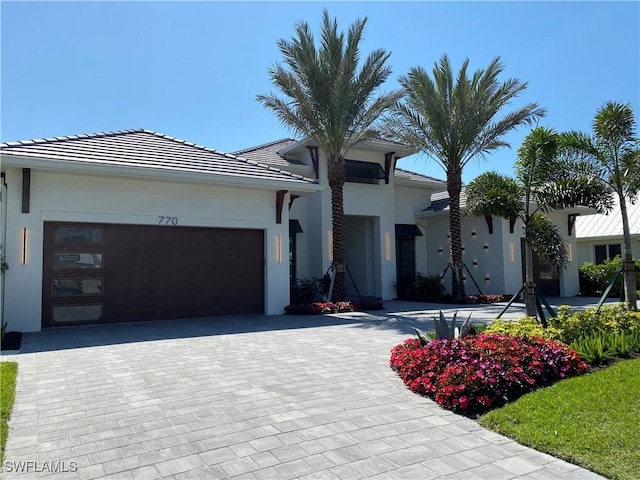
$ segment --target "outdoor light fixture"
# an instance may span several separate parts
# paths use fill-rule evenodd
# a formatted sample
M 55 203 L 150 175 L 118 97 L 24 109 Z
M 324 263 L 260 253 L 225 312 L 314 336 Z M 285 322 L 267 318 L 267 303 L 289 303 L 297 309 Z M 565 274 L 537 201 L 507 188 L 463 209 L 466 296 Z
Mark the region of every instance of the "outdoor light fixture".
M 474 229 L 471 233 L 471 234 L 474 238 L 476 236 L 476 232 Z
M 475 258 L 473 261 L 473 266 L 477 268 L 478 264 L 478 262 Z
M 275 259 L 276 263 L 281 263 L 282 261 L 282 251 L 281 236 L 280 234 L 276 234 L 275 239 Z
M 488 251 L 489 247 L 488 243 L 485 243 L 483 247 L 485 251 Z
M 515 261 L 515 246 L 513 242 L 510 242 L 509 248 L 510 252 L 510 260 L 513 264 Z
M 443 253 L 443 248 L 441 247 L 438 248 L 438 253 L 441 254 Z
M 27 250 L 28 246 L 28 231 L 26 227 L 22 228 L 21 251 L 21 262 L 22 266 L 27 264 L 28 252 Z
M 385 231 L 385 255 L 386 261 L 391 261 L 391 233 L 387 231 L 386 233 Z
M 490 283 L 490 275 L 487 274 L 485 277 L 485 281 L 486 283 Z
M 328 244 L 328 257 L 329 261 L 333 262 L 333 232 L 330 228 L 330 230 L 328 230 L 328 238 L 327 236 Z
M 568 243 L 568 247 L 567 251 L 568 255 L 568 260 L 569 262 L 573 262 L 573 257 L 572 244 L 570 243 Z

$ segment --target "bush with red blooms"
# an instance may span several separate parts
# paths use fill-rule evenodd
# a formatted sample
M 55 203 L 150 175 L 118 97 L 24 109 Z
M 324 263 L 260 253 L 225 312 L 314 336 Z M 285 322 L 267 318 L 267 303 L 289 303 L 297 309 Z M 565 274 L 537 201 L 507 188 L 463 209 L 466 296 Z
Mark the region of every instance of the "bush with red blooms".
M 561 342 L 539 338 L 494 334 L 480 334 L 449 340 L 434 340 L 422 347 L 417 339 L 409 339 L 392 349 L 390 365 L 413 392 L 431 397 L 444 408 L 466 414 L 482 413 L 510 402 L 536 387 L 549 385 L 563 378 L 579 375 L 588 371 L 589 366 L 580 360 L 578 355 Z
M 356 302 L 319 302 L 292 304 L 285 306 L 285 313 L 301 315 L 310 315 L 364 311 L 379 310 L 383 309 L 383 303 L 378 300 L 364 300 Z

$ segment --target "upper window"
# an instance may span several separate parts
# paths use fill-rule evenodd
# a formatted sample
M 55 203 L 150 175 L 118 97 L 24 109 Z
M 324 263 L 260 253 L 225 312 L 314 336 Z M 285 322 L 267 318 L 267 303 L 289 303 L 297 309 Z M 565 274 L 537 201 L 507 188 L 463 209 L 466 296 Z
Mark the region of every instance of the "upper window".
M 350 160 L 345 160 L 345 173 L 347 182 L 355 183 L 378 184 L 380 180 L 385 178 L 385 174 L 383 169 L 378 163 Z

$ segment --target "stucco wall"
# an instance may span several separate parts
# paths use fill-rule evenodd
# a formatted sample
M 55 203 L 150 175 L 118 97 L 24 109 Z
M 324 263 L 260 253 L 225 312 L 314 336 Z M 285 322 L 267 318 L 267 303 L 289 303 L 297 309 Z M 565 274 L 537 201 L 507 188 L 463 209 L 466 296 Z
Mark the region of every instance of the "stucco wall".
M 20 169 L 8 169 L 6 173 L 7 193 L 6 255 L 10 267 L 5 278 L 5 316 L 10 328 L 23 331 L 38 331 L 41 323 L 42 257 L 43 226 L 45 221 L 57 221 L 157 225 L 161 216 L 176 217 L 181 226 L 261 229 L 265 231 L 265 313 L 278 315 L 289 301 L 288 278 L 288 209 L 284 207 L 282 224 L 275 224 L 275 192 L 259 189 L 149 180 L 122 177 L 92 176 L 69 173 L 62 174 L 31 170 L 31 206 L 29 214 L 21 214 L 22 175 Z M 28 230 L 27 263 L 21 264 L 21 232 L 24 227 Z M 276 262 L 276 235 L 280 235 L 282 244 L 282 261 Z

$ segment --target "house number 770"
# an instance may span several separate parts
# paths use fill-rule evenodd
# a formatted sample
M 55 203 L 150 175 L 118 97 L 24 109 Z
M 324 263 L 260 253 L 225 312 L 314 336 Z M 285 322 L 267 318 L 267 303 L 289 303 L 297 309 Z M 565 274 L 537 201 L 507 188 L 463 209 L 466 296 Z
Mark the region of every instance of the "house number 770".
M 158 223 L 162 225 L 178 225 L 178 219 L 177 217 L 163 216 L 159 216 L 159 221 Z

